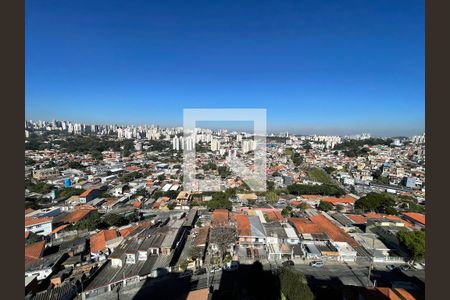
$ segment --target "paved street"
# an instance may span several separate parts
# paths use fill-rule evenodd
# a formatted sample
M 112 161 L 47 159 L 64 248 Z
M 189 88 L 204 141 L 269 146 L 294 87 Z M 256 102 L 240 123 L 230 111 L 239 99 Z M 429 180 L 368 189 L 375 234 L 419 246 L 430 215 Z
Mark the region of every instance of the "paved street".
M 364 266 L 351 266 L 343 264 L 333 264 L 329 265 L 325 264 L 322 268 L 318 268 L 307 265 L 301 264 L 303 265 L 295 265 L 294 268 L 304 274 L 308 281 L 312 281 L 317 283 L 322 281 L 326 282 L 335 281 L 340 281 L 342 285 L 362 286 L 366 286 L 368 282 L 368 267 Z
M 88 299 L 97 300 L 107 300 L 112 299 L 129 300 L 150 299 L 148 298 L 157 299 L 167 298 L 174 299 L 180 296 L 178 292 L 183 291 L 195 290 L 207 287 L 207 281 L 208 277 L 206 273 L 198 276 L 188 277 L 180 279 L 177 275 L 173 274 L 161 279 L 153 280 L 155 279 L 150 279 L 146 282 L 133 287 L 127 287 L 121 290 L 118 296 L 117 291 L 106 293 Z M 220 270 L 219 272 L 211 273 L 209 278 L 210 284 L 214 285 L 215 289 L 219 289 L 222 273 Z
M 315 284 L 319 285 L 323 284 L 338 285 L 365 286 L 369 283 L 368 278 L 368 274 L 369 270 L 368 265 L 329 264 L 325 263 L 324 267 L 318 268 L 303 264 L 296 264 L 293 268 L 304 274 L 310 284 Z M 396 270 L 392 271 L 387 270 L 386 264 L 376 264 L 372 270 L 370 284 L 374 283 L 378 286 L 400 285 L 413 285 L 420 287 L 421 283 L 419 282 L 425 280 L 425 270 L 405 271 Z
M 164 278 L 155 280 L 151 279 L 139 286 L 126 288 L 120 291 L 120 296 L 118 299 L 116 291 L 100 295 L 89 299 L 98 300 L 116 299 L 131 300 L 147 299 L 152 298 L 158 299 L 161 297 L 173 299 L 177 299 L 188 293 L 188 291 L 207 287 L 207 274 L 179 279 L 174 273 Z M 367 286 L 368 282 L 368 265 L 332 263 L 326 263 L 323 267 L 319 268 L 313 267 L 307 264 L 295 264 L 294 269 L 304 274 L 309 284 L 320 287 L 320 286 L 339 287 L 343 285 L 352 286 Z M 376 264 L 371 272 L 371 285 L 375 279 L 377 286 L 417 287 L 422 288 L 421 283 L 425 278 L 425 270 L 408 271 L 404 272 L 399 270 L 390 271 L 386 269 L 386 264 Z M 210 273 L 209 279 L 215 290 L 233 290 L 240 281 L 239 276 L 246 276 L 245 265 L 241 265 L 240 271 L 235 273 L 227 273 L 227 280 L 222 280 L 223 272 Z M 276 269 L 276 265 L 265 264 L 263 270 Z

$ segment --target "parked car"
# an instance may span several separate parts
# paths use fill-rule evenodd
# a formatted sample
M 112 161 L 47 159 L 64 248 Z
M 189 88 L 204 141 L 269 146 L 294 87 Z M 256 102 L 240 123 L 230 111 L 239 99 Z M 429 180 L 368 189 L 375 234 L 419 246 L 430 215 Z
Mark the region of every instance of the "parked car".
M 294 266 L 294 262 L 290 260 L 286 260 L 288 261 L 285 261 L 281 264 L 284 266 Z
M 226 271 L 234 271 L 238 269 L 239 267 L 239 262 L 237 261 L 232 261 L 228 263 L 227 262 L 226 266 L 224 266 L 223 270 Z
M 194 275 L 201 275 L 206 273 L 206 269 L 204 268 L 201 268 L 197 269 L 194 273 Z
M 214 266 L 212 268 L 211 266 L 210 273 L 214 273 L 218 272 L 222 270 L 220 267 Z
M 168 273 L 167 269 L 163 268 L 158 268 L 155 270 L 153 270 L 149 277 L 154 278 L 158 278 L 168 275 Z
M 390 271 L 392 271 L 396 269 L 397 267 L 394 265 L 387 265 L 386 268 Z
M 314 267 L 318 267 L 319 268 L 324 266 L 324 263 L 321 261 L 313 261 L 315 262 L 311 262 L 310 265 Z
M 185 278 L 193 275 L 193 274 L 192 270 L 188 270 L 184 272 L 179 275 L 178 278 Z
M 408 265 L 403 265 L 399 268 L 403 271 L 413 271 L 414 269 L 414 268 Z

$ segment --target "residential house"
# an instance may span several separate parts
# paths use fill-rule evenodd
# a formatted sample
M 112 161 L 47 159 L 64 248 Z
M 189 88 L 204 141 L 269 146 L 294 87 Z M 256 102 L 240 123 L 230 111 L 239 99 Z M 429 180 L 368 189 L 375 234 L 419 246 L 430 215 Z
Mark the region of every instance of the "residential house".
M 47 235 L 51 233 L 53 229 L 52 226 L 52 220 L 54 220 L 50 217 L 26 217 L 25 220 L 25 232 L 32 232 L 38 235 Z
M 412 223 L 412 225 L 413 223 L 415 228 L 420 229 L 425 228 L 425 215 L 420 213 L 412 212 L 406 212 L 402 214 L 402 215 L 404 219 Z

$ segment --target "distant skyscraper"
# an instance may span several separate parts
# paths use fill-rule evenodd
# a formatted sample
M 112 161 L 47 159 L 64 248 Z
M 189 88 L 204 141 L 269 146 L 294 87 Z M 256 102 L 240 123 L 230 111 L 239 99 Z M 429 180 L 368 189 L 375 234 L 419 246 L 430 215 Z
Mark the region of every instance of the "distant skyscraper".
M 195 145 L 195 141 L 193 137 L 187 137 L 184 141 L 185 146 L 184 146 L 187 151 L 192 151 L 194 149 Z
M 220 141 L 216 139 L 213 139 L 211 142 L 211 151 L 218 151 L 220 148 Z
M 172 146 L 173 150 L 179 151 L 180 149 L 180 139 L 176 136 L 175 136 L 172 141 Z
M 256 148 L 256 142 L 252 140 L 244 140 L 242 143 L 242 152 L 245 153 L 246 153 L 250 151 L 254 151 Z

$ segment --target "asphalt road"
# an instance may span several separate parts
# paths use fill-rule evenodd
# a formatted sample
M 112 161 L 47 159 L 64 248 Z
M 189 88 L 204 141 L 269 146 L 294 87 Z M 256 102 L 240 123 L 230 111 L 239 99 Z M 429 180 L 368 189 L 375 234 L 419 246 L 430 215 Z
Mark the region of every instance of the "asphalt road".
M 123 289 L 120 293 L 119 299 L 116 292 L 104 294 L 97 296 L 93 300 L 121 299 L 126 300 L 155 299 L 184 299 L 189 291 L 207 287 L 207 274 L 192 277 L 180 278 L 174 274 L 164 278 L 155 280 L 150 280 L 141 286 L 134 288 Z M 355 286 L 368 286 L 368 273 L 369 269 L 367 265 L 326 264 L 320 268 L 310 266 L 306 264 L 295 264 L 294 269 L 304 274 L 309 284 L 321 288 L 332 287 L 339 289 L 342 285 Z M 385 264 L 375 265 L 371 273 L 371 286 L 375 280 L 377 286 L 414 287 L 424 288 L 423 283 L 425 276 L 425 270 L 407 271 L 402 271 L 398 270 L 388 271 Z M 214 285 L 215 290 L 230 291 L 237 288 L 242 290 L 247 274 L 243 265 L 238 272 L 224 273 L 220 272 L 214 273 L 210 273 L 210 283 Z M 264 270 L 270 269 L 270 265 L 265 265 Z M 224 275 L 225 280 L 222 280 Z
M 362 265 L 332 264 L 327 265 L 327 264 L 320 268 L 314 267 L 302 264 L 293 266 L 296 270 L 304 274 L 310 284 L 317 285 L 333 285 L 337 286 L 341 285 L 362 286 L 373 285 L 374 281 L 375 281 L 376 286 L 413 286 L 411 285 L 421 288 L 422 283 L 420 282 L 425 280 L 425 270 L 405 271 L 397 270 L 389 271 L 384 263 L 375 265 L 371 272 L 370 282 L 368 279 L 369 267 Z
M 304 274 L 308 281 L 312 283 L 318 284 L 328 282 L 326 283 L 334 282 L 338 284 L 357 286 L 367 286 L 368 280 L 368 275 L 369 269 L 365 266 L 359 266 L 339 265 L 335 264 L 331 265 L 325 265 L 321 268 L 301 264 L 303 265 L 295 265 L 294 268 L 298 271 Z
M 152 299 L 184 299 L 182 292 L 180 295 L 179 291 L 188 291 L 208 287 L 207 282 L 208 278 L 207 274 L 196 276 L 181 278 L 174 274 L 160 279 L 154 280 L 151 279 L 143 284 L 136 287 L 128 287 L 121 290 L 118 296 L 117 291 L 106 293 L 88 299 L 97 300 L 107 300 L 112 299 L 129 300 Z M 219 288 L 222 274 L 222 271 L 214 273 L 210 273 L 209 282 L 217 288 Z

